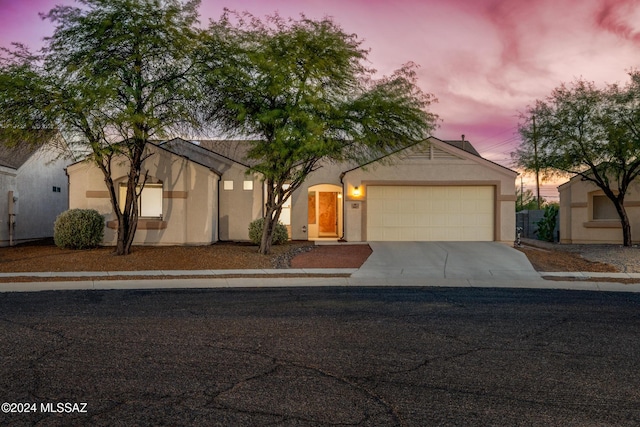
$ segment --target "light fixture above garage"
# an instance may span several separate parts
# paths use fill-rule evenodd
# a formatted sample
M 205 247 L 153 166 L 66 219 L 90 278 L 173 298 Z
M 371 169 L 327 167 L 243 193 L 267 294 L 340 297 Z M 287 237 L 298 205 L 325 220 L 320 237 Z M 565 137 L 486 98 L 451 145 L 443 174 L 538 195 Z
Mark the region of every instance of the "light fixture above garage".
M 361 191 L 359 187 L 360 186 L 355 186 L 353 192 L 353 196 L 355 197 L 359 197 L 361 195 Z

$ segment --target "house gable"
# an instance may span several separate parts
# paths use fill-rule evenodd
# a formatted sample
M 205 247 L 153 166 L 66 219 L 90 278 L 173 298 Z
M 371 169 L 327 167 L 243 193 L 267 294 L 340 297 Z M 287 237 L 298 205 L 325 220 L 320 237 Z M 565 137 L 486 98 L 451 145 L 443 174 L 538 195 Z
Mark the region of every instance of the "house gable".
M 345 171 L 342 175 L 345 205 L 345 239 L 354 241 L 384 238 L 406 240 L 436 239 L 440 240 L 473 239 L 505 241 L 512 241 L 515 233 L 515 180 L 517 172 L 482 158 L 468 141 L 453 142 L 431 138 L 387 156 Z M 428 209 L 440 209 L 439 217 Z M 436 220 L 445 222 L 447 226 L 434 224 Z M 484 232 L 474 234 L 481 227 Z M 419 223 L 425 226 L 423 230 L 418 227 Z M 457 233 L 466 228 L 469 232 Z
M 462 160 L 463 158 L 441 148 L 429 142 L 413 147 L 405 152 L 400 156 L 403 160 L 408 159 L 417 159 L 440 160 Z
M 492 170 L 500 174 L 515 178 L 519 173 L 496 163 L 488 160 L 478 155 L 474 147 L 467 141 L 446 141 L 440 140 L 434 137 L 430 137 L 425 140 L 391 154 L 373 160 L 350 169 L 343 172 L 343 176 L 358 169 L 374 169 L 380 165 L 421 165 L 424 167 L 434 166 L 438 164 L 452 166 L 457 164 L 461 165 L 466 164 L 475 164 Z
M 8 167 L 14 169 L 18 169 L 24 165 L 33 155 L 43 155 L 47 156 L 56 151 L 50 143 L 56 135 L 56 132 L 44 130 L 31 132 L 30 141 L 25 141 L 21 143 L 13 145 L 8 144 L 5 134 L 0 129 L 0 166 Z M 58 148 L 63 148 L 65 152 L 69 150 L 63 142 Z
M 53 132 L 39 132 L 35 137 L 39 140 L 34 144 L 23 143 L 13 147 L 8 147 L 0 140 L 0 176 L 0 187 L 5 197 L 0 209 L 1 218 L 9 218 L 9 209 L 13 210 L 13 227 L 3 227 L 0 231 L 0 245 L 25 241 L 53 236 L 53 224 L 57 216 L 68 208 L 67 183 L 64 168 L 66 161 L 59 151 L 48 145 L 49 138 L 54 136 Z M 8 194 L 13 197 L 7 202 Z

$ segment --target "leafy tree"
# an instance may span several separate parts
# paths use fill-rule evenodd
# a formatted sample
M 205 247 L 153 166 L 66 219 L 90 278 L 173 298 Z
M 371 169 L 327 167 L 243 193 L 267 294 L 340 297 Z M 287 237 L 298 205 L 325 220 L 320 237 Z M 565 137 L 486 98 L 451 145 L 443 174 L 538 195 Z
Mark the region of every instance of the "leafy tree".
M 12 51 L 5 50 L 0 69 L 0 127 L 10 129 L 15 142 L 23 140 L 31 129 L 57 129 L 71 142 L 84 146 L 97 166 L 102 171 L 118 223 L 116 253 L 129 254 L 137 226 L 138 210 L 137 199 L 148 177 L 141 174 L 141 166 L 146 157 L 145 147 L 152 137 L 160 138 L 168 131 L 187 124 L 196 124 L 191 101 L 197 93 L 192 56 L 196 46 L 197 0 L 182 3 L 178 0 L 78 0 L 82 7 L 57 6 L 42 17 L 56 24 L 53 35 L 45 40 L 45 47 L 35 55 L 19 45 Z M 126 201 L 120 209 L 112 169 L 116 161 L 128 164 Z
M 602 89 L 597 88 L 593 82 L 578 80 L 569 85 L 564 84 L 554 90 L 545 101 L 539 100 L 524 113 L 519 128 L 523 141 L 515 154 L 519 166 L 531 171 L 538 168 L 542 171 L 559 173 L 576 174 L 599 187 L 615 206 L 622 226 L 624 246 L 632 246 L 630 223 L 624 205 L 624 199 L 630 185 L 640 174 L 640 73 L 634 70 L 630 75 L 630 81 L 623 86 L 611 84 Z
M 516 188 L 516 199 L 517 197 L 516 206 L 516 210 L 535 210 L 538 208 L 538 204 L 537 199 L 532 190 L 527 189 L 523 192 L 518 188 Z M 544 198 L 541 198 L 541 205 L 545 202 Z
M 423 93 L 416 85 L 416 67 L 412 63 L 403 67 L 390 76 L 377 80 L 372 79 L 373 71 L 364 65 L 367 55 L 356 35 L 346 33 L 330 19 L 313 20 L 302 17 L 298 20 L 286 20 L 277 15 L 261 20 L 251 15 L 226 11 L 220 20 L 211 24 L 204 41 L 206 47 L 202 60 L 209 94 L 208 115 L 222 130 L 246 136 L 254 140 L 248 156 L 256 161 L 251 169 L 264 177 L 267 190 L 264 227 L 259 252 L 265 254 L 269 252 L 272 234 L 285 202 L 303 183 L 308 174 L 317 169 L 321 160 L 357 160 L 391 152 L 422 140 L 435 128 L 437 116 L 425 110 L 433 100 L 432 95 Z

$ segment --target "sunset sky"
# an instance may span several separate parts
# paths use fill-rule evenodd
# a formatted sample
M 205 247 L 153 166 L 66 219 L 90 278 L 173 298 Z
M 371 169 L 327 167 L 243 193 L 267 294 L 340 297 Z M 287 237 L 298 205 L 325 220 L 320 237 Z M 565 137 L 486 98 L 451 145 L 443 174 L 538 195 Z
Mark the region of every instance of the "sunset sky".
M 511 166 L 509 154 L 518 142 L 517 130 L 518 114 L 537 99 L 544 97 L 560 84 L 582 77 L 600 84 L 626 81 L 628 69 L 640 68 L 640 0 L 309 0 L 202 0 L 200 11 L 202 23 L 218 18 L 225 7 L 262 16 L 278 11 L 282 16 L 298 17 L 302 13 L 311 18 L 330 16 L 348 32 L 356 33 L 370 51 L 370 65 L 384 76 L 409 61 L 420 64 L 419 83 L 423 90 L 434 94 L 440 101 L 431 107 L 442 119 L 441 126 L 433 135 L 442 139 L 459 139 L 463 133 L 484 157 L 506 166 Z M 52 25 L 39 19 L 38 12 L 46 12 L 56 4 L 74 4 L 73 0 L 0 0 L 0 45 L 7 46 L 14 41 L 20 41 L 35 49 L 41 46 L 41 38 L 52 33 Z M 543 195 L 556 196 L 552 188 L 543 190 Z

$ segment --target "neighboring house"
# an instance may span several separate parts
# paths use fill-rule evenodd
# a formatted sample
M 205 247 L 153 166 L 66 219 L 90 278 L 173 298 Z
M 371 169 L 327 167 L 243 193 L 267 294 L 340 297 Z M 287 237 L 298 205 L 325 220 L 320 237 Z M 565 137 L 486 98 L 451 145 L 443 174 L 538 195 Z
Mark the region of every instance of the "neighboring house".
M 326 162 L 308 177 L 302 187 L 295 192 L 282 211 L 281 220 L 289 229 L 293 240 L 342 239 L 349 241 L 404 240 L 466 241 L 476 240 L 513 242 L 515 235 L 515 172 L 482 158 L 468 141 L 446 141 L 430 138 L 422 143 L 363 165 Z M 246 156 L 248 143 L 240 141 L 203 141 L 195 143 L 179 139 L 147 147 L 151 155 L 143 163 L 143 173 L 148 173 L 149 179 L 141 197 L 141 216 L 134 244 L 206 244 L 221 240 L 248 240 L 248 226 L 251 221 L 262 216 L 265 192 L 260 176 L 246 174 L 249 164 Z M 67 167 L 70 185 L 70 208 L 95 208 L 107 218 L 106 244 L 115 244 L 115 219 L 101 172 L 89 162 L 79 162 Z M 123 166 L 114 173 L 118 182 L 124 182 L 127 172 Z
M 560 242 L 585 244 L 594 243 L 606 243 L 623 244 L 622 228 L 618 214 L 614 206 L 601 189 L 591 182 L 584 180 L 578 175 L 558 187 L 560 199 Z M 636 180 L 629 188 L 625 196 L 625 207 L 630 223 L 633 242 L 640 240 L 640 180 Z
M 0 186 L 3 195 L 0 204 L 0 246 L 4 246 L 53 236 L 53 225 L 57 216 L 68 208 L 68 186 L 64 168 L 68 161 L 68 157 L 61 156 L 61 152 L 47 144 L 53 136 L 47 131 L 36 145 L 22 144 L 10 148 L 6 146 L 0 136 Z

